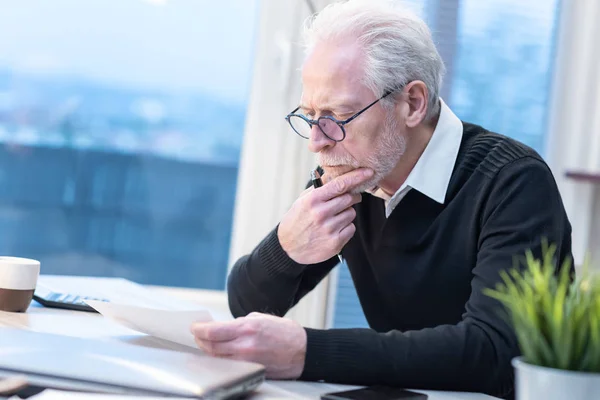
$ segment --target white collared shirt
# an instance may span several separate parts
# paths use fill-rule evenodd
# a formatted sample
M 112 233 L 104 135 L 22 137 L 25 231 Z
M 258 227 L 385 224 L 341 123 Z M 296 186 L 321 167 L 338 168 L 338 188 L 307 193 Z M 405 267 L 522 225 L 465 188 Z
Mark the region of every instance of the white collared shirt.
M 436 127 L 428 144 L 404 183 L 391 197 L 378 187 L 374 192 L 369 193 L 384 200 L 386 208 L 386 219 L 398 204 L 412 188 L 443 205 L 451 176 L 457 157 L 463 133 L 463 126 L 460 120 L 445 103 L 440 97 L 441 108 L 440 114 Z

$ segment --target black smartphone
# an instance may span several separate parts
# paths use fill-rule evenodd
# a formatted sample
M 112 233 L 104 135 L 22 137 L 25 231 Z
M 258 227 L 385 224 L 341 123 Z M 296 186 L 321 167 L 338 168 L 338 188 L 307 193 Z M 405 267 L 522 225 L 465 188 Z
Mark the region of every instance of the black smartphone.
M 427 394 L 418 393 L 400 388 L 381 386 L 371 386 L 366 388 L 344 391 L 328 393 L 321 396 L 321 400 L 424 400 L 428 398 Z

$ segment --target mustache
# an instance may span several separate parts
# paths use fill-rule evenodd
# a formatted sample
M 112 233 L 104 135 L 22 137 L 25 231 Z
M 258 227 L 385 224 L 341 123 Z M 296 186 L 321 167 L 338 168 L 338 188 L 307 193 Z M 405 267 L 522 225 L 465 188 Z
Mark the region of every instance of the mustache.
M 319 165 L 334 166 L 346 166 L 346 165 L 358 168 L 358 162 L 354 159 L 352 157 L 329 154 L 325 154 L 319 153 L 317 158 Z

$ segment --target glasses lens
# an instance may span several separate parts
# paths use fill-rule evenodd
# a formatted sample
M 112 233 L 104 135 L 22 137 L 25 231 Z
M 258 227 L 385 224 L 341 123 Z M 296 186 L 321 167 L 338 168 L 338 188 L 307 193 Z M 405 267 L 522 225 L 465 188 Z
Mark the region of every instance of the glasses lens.
M 292 115 L 289 119 L 290 124 L 295 132 L 302 137 L 308 139 L 310 136 L 311 129 L 311 125 L 306 121 L 302 118 L 297 116 Z
M 331 119 L 327 117 L 320 117 L 319 120 L 319 126 L 323 133 L 331 139 L 335 141 L 340 141 L 344 138 L 344 134 L 342 129 L 336 122 Z

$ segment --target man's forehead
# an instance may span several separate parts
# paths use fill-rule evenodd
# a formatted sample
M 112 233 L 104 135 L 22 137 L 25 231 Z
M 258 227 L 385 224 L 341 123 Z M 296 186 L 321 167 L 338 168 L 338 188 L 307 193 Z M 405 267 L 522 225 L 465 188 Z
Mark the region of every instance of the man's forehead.
M 360 106 L 363 102 L 359 92 L 327 91 L 317 89 L 317 90 L 313 92 L 303 91 L 300 102 L 300 107 L 306 109 L 330 110 L 341 111 L 350 111 Z
M 319 103 L 319 108 L 324 107 L 320 104 L 337 103 L 348 103 L 359 102 L 364 88 L 362 83 L 363 71 L 362 52 L 356 44 L 351 42 L 343 43 L 325 43 L 318 44 L 307 58 L 302 70 L 302 81 L 303 87 L 302 104 L 306 106 L 308 102 Z
M 302 77 L 305 84 L 315 82 L 325 82 L 336 81 L 340 83 L 355 83 L 360 81 L 364 72 L 363 67 L 363 61 L 364 57 L 361 49 L 354 41 L 347 41 L 343 42 L 324 42 L 317 44 L 313 50 L 308 56 L 302 68 Z

